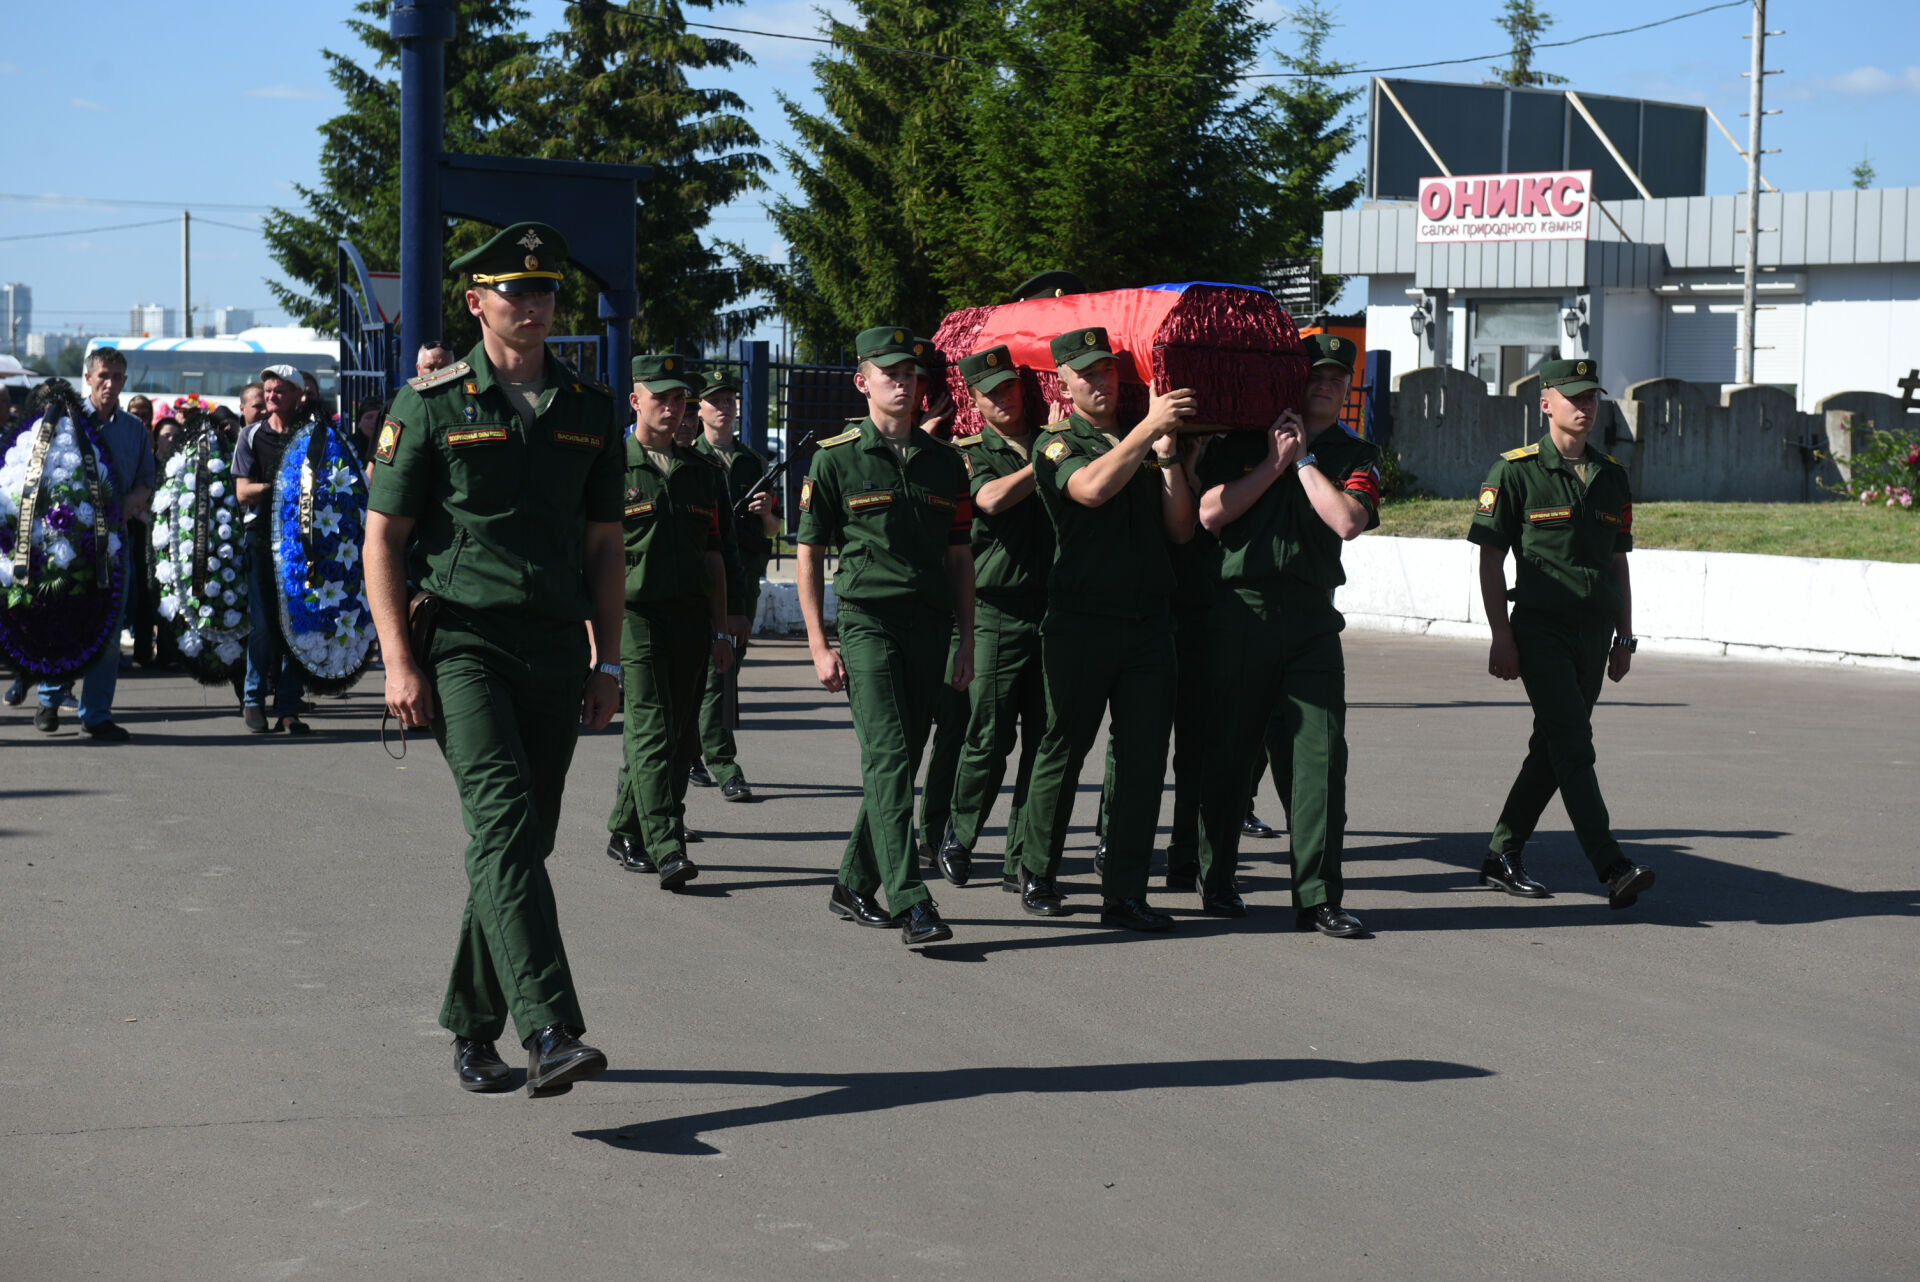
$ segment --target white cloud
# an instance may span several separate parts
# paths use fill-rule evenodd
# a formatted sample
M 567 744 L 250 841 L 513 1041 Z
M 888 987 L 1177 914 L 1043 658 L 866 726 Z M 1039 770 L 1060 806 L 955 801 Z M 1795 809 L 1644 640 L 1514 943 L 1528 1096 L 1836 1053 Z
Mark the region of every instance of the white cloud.
M 93 112 L 104 112 L 108 110 L 104 105 L 91 100 L 75 97 L 70 100 L 72 106 L 77 109 Z
M 1791 97 L 1804 97 L 1819 93 L 1831 93 L 1852 97 L 1876 97 L 1894 94 L 1920 94 L 1920 66 L 1910 65 L 1895 72 L 1875 66 L 1862 66 L 1836 76 L 1813 78 L 1802 86 L 1792 86 Z
M 244 90 L 244 96 L 266 99 L 295 100 L 320 100 L 324 95 L 320 90 L 308 87 L 285 84 L 276 84 Z

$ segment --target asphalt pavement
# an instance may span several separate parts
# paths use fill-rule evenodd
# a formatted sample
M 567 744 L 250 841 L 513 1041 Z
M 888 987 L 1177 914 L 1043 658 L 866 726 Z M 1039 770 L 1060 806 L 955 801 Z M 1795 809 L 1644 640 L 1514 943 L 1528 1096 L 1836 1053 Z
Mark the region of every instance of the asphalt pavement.
M 228 696 L 172 674 L 127 673 L 119 689 L 125 747 L 35 732 L 28 708 L 0 710 L 1 1277 L 12 1279 L 552 1278 L 773 1279 L 955 1278 L 1908 1279 L 1920 1274 L 1920 871 L 1915 817 L 1920 681 L 1900 674 L 1645 656 L 1596 713 L 1602 778 L 1619 835 L 1660 880 L 1633 910 L 1610 911 L 1555 804 L 1528 858 L 1555 898 L 1525 902 L 1475 888 L 1478 860 L 1528 734 L 1522 691 L 1489 679 L 1476 644 L 1349 633 L 1351 775 L 1347 904 L 1376 934 L 1348 942 L 1293 931 L 1283 839 L 1246 843 L 1247 921 L 1202 919 L 1193 895 L 1155 895 L 1182 920 L 1171 937 L 1102 929 L 1090 859 L 1098 763 L 1087 768 L 1064 877 L 1072 916 L 1030 919 L 997 887 L 1003 801 L 973 885 L 934 890 L 956 940 L 921 952 L 829 916 L 825 902 L 860 789 L 845 698 L 820 692 L 802 645 L 759 643 L 747 659 L 741 758 L 759 799 L 689 798 L 701 879 L 674 895 L 602 856 L 619 741 L 611 732 L 580 743 L 551 870 L 582 1003 L 612 1071 L 556 1100 L 462 1094 L 436 1017 L 465 894 L 456 796 L 438 752 L 417 734 L 398 764 L 377 747 L 379 674 L 313 715 L 311 739 L 247 735 Z M 1282 819 L 1268 783 L 1259 813 Z

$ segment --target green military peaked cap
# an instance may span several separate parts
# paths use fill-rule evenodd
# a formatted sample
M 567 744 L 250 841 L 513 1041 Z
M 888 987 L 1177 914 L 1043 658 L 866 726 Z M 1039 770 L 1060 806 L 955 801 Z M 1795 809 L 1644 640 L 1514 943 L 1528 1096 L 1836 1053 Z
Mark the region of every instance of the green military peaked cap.
M 699 377 L 688 370 L 685 357 L 672 352 L 636 355 L 632 358 L 631 367 L 632 381 L 656 393 L 677 389 L 693 390 L 694 384 L 687 380 Z
M 1012 360 L 1009 348 L 1004 345 L 999 345 L 963 357 L 958 365 L 963 379 L 968 387 L 981 392 L 987 392 L 1018 376 L 1018 368 Z
M 1097 361 L 1114 357 L 1106 328 L 1095 326 L 1076 330 L 1056 336 L 1050 341 L 1050 353 L 1056 365 L 1064 365 L 1077 370 L 1083 369 Z
M 1604 390 L 1599 383 L 1597 363 L 1590 358 L 1546 360 L 1538 367 L 1544 388 L 1557 389 L 1567 396 L 1573 396 L 1592 390 Z
M 1351 340 L 1336 334 L 1322 332 L 1307 336 L 1305 340 L 1311 367 L 1326 365 L 1337 365 L 1352 374 L 1358 353 L 1357 346 Z
M 925 372 L 919 363 L 931 346 L 926 341 L 916 337 L 905 327 L 883 325 L 861 331 L 854 342 L 857 362 L 870 362 L 883 368 L 905 361 L 914 361 L 918 372 Z
M 734 372 L 728 369 L 707 371 L 703 376 L 702 385 L 698 388 L 697 395 L 701 398 L 723 391 L 732 391 L 737 395 L 741 390 L 741 381 Z
M 557 230 L 543 223 L 522 222 L 503 229 L 478 248 L 456 260 L 450 267 L 451 274 L 465 277 L 470 286 L 491 287 L 504 294 L 557 291 L 568 254 L 566 241 Z

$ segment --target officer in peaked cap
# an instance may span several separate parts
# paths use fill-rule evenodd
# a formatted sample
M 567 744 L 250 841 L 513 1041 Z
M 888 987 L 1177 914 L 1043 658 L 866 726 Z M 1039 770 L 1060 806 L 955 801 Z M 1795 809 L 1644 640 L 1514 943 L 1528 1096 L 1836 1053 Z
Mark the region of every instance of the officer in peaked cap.
M 1623 680 L 1635 651 L 1628 555 L 1632 547 L 1632 506 L 1627 472 L 1589 441 L 1604 393 L 1591 358 L 1543 361 L 1541 407 L 1549 428 L 1537 442 L 1502 454 L 1479 491 L 1468 538 L 1480 545 L 1483 600 L 1493 634 L 1488 672 L 1500 680 L 1522 679 L 1534 714 L 1528 752 L 1503 806 L 1482 870 L 1481 884 L 1523 897 L 1547 898 L 1547 888 L 1527 873 L 1521 854 L 1548 802 L 1558 790 L 1583 851 L 1607 891 L 1610 908 L 1628 908 L 1654 881 L 1654 871 L 1627 858 L 1613 834 L 1595 771 L 1591 710 L 1606 679 Z M 1515 584 L 1507 589 L 1504 562 L 1509 550 L 1515 558 Z
M 469 840 L 465 857 L 470 893 L 440 1020 L 453 1035 L 457 1081 L 468 1091 L 510 1090 L 513 1078 L 493 1046 L 510 1016 L 529 1054 L 527 1090 L 534 1097 L 558 1094 L 606 1070 L 606 1056 L 579 1041 L 585 1027 L 544 862 L 553 849 L 565 780 L 580 728 L 605 727 L 619 702 L 617 651 L 622 609 L 622 424 L 612 395 L 565 366 L 545 346 L 567 251 L 559 233 L 545 224 L 520 222 L 453 264 L 482 335 L 465 359 L 402 387 L 380 430 L 374 456 L 365 547 L 367 588 L 386 664 L 386 704 L 405 726 L 430 725 L 453 775 Z M 439 604 L 438 625 L 422 655 L 410 648 L 408 543 L 424 569 L 419 587 Z
M 909 947 L 952 938 L 923 884 L 912 846 L 913 786 L 942 679 L 963 690 L 972 678 L 974 587 L 968 478 L 961 453 L 917 427 L 920 370 L 928 345 L 902 326 L 880 326 L 858 334 L 856 384 L 868 402 L 869 414 L 846 432 L 822 441 L 802 488 L 797 561 L 800 600 L 816 674 L 829 692 L 846 689 L 861 751 L 863 795 L 829 905 L 835 915 L 872 927 L 897 927 Z M 824 556 L 835 543 L 842 549 L 834 586 L 839 605 L 839 651 L 827 642 L 824 618 Z M 884 909 L 875 895 L 885 888 Z

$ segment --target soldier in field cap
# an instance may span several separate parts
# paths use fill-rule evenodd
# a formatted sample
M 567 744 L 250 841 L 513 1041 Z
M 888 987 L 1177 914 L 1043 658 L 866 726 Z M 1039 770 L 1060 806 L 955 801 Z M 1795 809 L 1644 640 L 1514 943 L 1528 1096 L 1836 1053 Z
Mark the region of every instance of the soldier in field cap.
M 1479 491 L 1468 538 L 1481 546 L 1480 575 L 1483 599 L 1493 636 L 1487 670 L 1499 680 L 1522 679 L 1534 714 L 1528 752 L 1499 817 L 1482 870 L 1481 884 L 1523 897 L 1547 898 L 1547 888 L 1528 874 L 1521 854 L 1548 802 L 1558 790 L 1579 841 L 1614 909 L 1628 908 L 1654 881 L 1654 871 L 1627 858 L 1613 834 L 1596 775 L 1591 713 L 1606 677 L 1618 683 L 1628 673 L 1635 648 L 1628 556 L 1632 546 L 1632 507 L 1626 470 L 1589 442 L 1603 393 L 1591 358 L 1543 362 L 1541 408 L 1549 429 L 1537 442 L 1502 454 Z M 1510 550 L 1516 562 L 1514 586 L 1508 589 L 1503 563 Z
M 493 1046 L 510 1017 L 528 1053 L 527 1092 L 536 1097 L 560 1094 L 607 1068 L 606 1056 L 581 1042 L 584 1022 L 544 861 L 553 849 L 565 780 L 580 728 L 604 728 L 618 704 L 620 667 L 616 661 L 622 614 L 622 417 L 611 393 L 566 366 L 545 346 L 567 253 L 561 234 L 544 224 L 520 222 L 453 264 L 482 337 L 464 359 L 402 387 L 381 427 L 374 453 L 365 545 L 367 592 L 386 666 L 385 704 L 404 726 L 430 726 L 453 776 L 469 841 L 464 856 L 470 891 L 440 1020 L 453 1035 L 457 1081 L 467 1091 L 502 1091 L 515 1083 Z M 408 556 L 424 566 L 420 587 L 439 604 L 438 624 L 421 655 L 410 648 Z
M 822 441 L 801 491 L 797 562 L 798 591 L 816 674 L 828 692 L 846 690 L 861 751 L 863 797 L 829 903 L 833 914 L 866 926 L 898 928 L 908 947 L 939 942 L 953 935 L 926 891 L 912 846 L 914 782 L 942 680 L 964 690 L 973 678 L 974 574 L 970 545 L 971 501 L 963 455 L 916 426 L 923 358 L 929 345 L 902 326 L 880 326 L 858 334 L 856 383 L 870 411 L 847 431 Z M 840 648 L 828 644 L 824 618 L 824 559 L 828 545 L 842 548 L 835 582 Z

